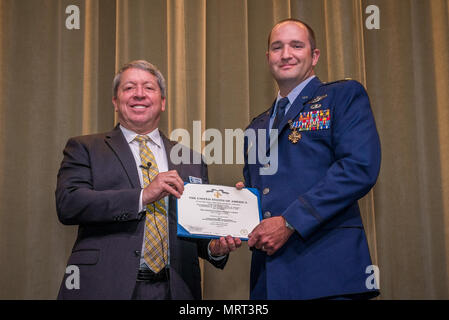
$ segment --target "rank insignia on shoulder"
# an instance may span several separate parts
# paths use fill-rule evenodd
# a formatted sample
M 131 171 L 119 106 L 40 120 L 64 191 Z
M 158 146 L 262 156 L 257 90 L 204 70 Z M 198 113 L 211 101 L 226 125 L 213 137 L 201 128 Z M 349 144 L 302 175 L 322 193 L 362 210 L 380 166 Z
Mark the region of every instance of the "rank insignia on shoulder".
M 291 130 L 295 128 L 301 131 L 308 131 L 315 130 L 330 129 L 330 122 L 331 118 L 330 113 L 330 108 L 325 110 L 320 110 L 304 112 L 300 113 L 299 118 L 290 125 Z
M 351 78 L 345 78 L 343 79 L 337 80 L 329 82 L 323 82 L 323 85 L 327 85 L 326 86 L 342 82 L 350 81 L 353 79 Z

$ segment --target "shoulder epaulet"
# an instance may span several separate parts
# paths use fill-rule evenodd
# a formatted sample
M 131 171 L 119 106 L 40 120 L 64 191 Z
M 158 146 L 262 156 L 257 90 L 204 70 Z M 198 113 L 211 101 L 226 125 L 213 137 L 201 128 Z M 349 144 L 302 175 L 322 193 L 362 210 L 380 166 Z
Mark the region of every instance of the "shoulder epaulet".
M 268 113 L 269 115 L 271 107 L 269 108 L 258 115 L 251 120 L 251 122 L 252 122 L 258 118 Z
M 321 84 L 325 85 L 329 85 L 337 83 L 349 81 L 354 79 L 350 78 L 345 78 L 343 79 L 338 80 L 329 82 L 324 82 Z

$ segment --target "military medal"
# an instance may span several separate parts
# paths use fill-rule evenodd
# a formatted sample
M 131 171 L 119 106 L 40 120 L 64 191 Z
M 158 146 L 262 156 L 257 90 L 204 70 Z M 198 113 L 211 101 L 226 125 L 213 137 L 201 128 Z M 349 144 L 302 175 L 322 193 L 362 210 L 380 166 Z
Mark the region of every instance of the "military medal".
M 289 120 L 288 122 L 291 130 L 292 130 L 288 137 L 289 141 L 290 141 L 294 144 L 296 144 L 302 137 L 301 133 L 298 132 L 296 127 L 293 127 L 292 120 Z
M 296 143 L 300 140 L 302 136 L 301 135 L 297 130 L 296 127 L 290 134 L 288 137 L 288 138 L 291 142 L 295 144 Z

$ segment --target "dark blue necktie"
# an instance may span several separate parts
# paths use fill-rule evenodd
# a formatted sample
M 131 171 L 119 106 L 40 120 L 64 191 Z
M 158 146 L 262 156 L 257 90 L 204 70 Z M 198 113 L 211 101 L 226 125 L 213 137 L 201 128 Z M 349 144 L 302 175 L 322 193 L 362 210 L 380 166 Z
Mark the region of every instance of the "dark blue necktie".
M 285 109 L 289 101 L 287 97 L 284 97 L 278 101 L 277 110 L 276 116 L 273 122 L 272 129 L 278 129 L 279 125 L 284 117 L 285 113 Z

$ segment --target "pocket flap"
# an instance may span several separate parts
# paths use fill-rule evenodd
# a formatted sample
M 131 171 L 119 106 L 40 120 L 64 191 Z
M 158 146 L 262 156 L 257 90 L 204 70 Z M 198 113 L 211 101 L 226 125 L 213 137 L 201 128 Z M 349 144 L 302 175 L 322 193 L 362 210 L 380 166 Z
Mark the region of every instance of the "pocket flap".
M 81 249 L 83 250 L 79 250 L 73 251 L 69 259 L 68 264 L 69 265 L 93 265 L 97 263 L 99 258 L 99 250 L 97 249 Z

